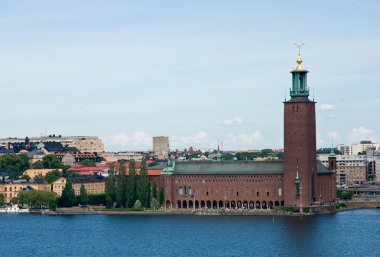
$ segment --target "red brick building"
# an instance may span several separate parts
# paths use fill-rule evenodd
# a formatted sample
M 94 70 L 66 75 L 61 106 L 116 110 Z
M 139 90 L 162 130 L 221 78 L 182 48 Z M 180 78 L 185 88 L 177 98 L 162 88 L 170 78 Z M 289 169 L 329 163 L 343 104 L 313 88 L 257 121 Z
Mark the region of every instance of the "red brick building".
M 292 71 L 292 88 L 290 92 L 291 99 L 284 102 L 284 161 L 221 161 L 177 162 L 162 171 L 160 178 L 160 187 L 164 189 L 165 203 L 165 208 L 230 208 L 269 209 L 281 206 L 305 207 L 323 203 L 335 203 L 336 194 L 334 169 L 336 160 L 333 156 L 330 160 L 330 170 L 316 160 L 316 128 L 315 105 L 314 100 L 309 100 L 309 91 L 307 85 L 307 70 L 303 69 L 301 56 L 299 55 L 297 61 L 298 65 L 296 69 Z

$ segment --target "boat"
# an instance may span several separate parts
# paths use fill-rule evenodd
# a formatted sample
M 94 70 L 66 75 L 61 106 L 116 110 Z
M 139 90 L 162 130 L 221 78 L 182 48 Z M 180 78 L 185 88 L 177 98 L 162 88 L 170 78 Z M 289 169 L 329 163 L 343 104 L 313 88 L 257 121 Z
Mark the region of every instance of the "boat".
M 15 204 L 1 208 L 0 209 L 0 213 L 29 213 L 29 208 L 21 208 L 16 204 Z

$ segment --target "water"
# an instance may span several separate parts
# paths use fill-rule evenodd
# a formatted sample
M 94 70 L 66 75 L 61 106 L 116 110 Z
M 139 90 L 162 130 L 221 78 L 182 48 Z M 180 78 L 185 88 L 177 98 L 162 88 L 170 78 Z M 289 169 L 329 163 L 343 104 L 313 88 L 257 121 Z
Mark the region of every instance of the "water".
M 304 217 L 274 217 L 274 223 L 271 216 L 260 217 L 248 216 L 108 216 L 104 215 L 94 216 L 83 216 L 77 215 L 67 216 L 25 215 L 0 215 L 0 227 L 1 237 L 0 256 L 7 256 L 380 256 L 380 209 L 347 211 L 331 215 Z

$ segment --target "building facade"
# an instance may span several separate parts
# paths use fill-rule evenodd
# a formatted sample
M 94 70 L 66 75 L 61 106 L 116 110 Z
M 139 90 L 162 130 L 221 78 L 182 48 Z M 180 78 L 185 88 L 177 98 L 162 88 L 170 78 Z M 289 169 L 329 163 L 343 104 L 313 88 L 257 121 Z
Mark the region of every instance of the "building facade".
M 87 194 L 100 194 L 105 193 L 105 181 L 104 177 L 100 176 L 82 176 L 78 177 L 74 177 L 69 179 L 71 180 L 75 194 L 76 195 L 80 195 L 80 188 L 83 184 L 87 192 Z M 60 196 L 62 195 L 62 192 L 65 187 L 67 179 L 63 177 L 61 177 L 52 183 L 52 191 L 56 193 Z
M 97 137 L 85 136 L 69 136 L 67 137 L 51 135 L 50 136 L 36 137 L 26 137 L 30 143 L 47 142 L 58 142 L 65 146 L 77 148 L 80 152 L 85 153 L 95 153 L 93 152 L 99 153 L 104 152 L 104 145 L 101 139 Z M 5 147 L 3 148 L 9 149 L 12 144 L 23 143 L 25 142 L 25 138 L 0 138 L 0 147 Z
M 307 85 L 307 70 L 303 69 L 301 56 L 299 55 L 297 61 L 298 67 L 292 71 L 292 88 L 290 93 L 291 99 L 284 102 L 284 161 L 200 161 L 196 162 L 192 161 L 176 162 L 171 166 L 163 170 L 160 179 L 160 186 L 165 191 L 165 208 L 212 208 L 216 209 L 221 208 L 270 209 L 282 206 L 293 206 L 301 210 L 305 207 L 323 203 L 334 203 L 336 196 L 335 174 L 336 164 L 336 159 L 333 155 L 329 160 L 329 169 L 316 160 L 316 129 L 315 102 L 308 99 L 309 91 Z
M 362 141 L 358 144 L 346 145 L 341 145 L 340 144 L 339 149 L 343 156 L 344 155 L 358 155 L 359 153 L 363 153 L 370 149 L 378 150 L 379 148 L 379 144 L 371 142 L 372 141 Z
M 153 151 L 156 157 L 157 155 L 158 159 L 167 159 L 170 150 L 169 141 L 169 137 L 161 136 L 155 136 L 157 137 L 153 137 Z
M 336 171 L 336 185 L 356 185 L 361 184 L 367 180 L 367 159 L 365 155 L 336 155 L 336 160 L 337 164 Z M 329 167 L 329 156 L 325 155 L 319 155 L 318 159 L 324 166 Z
M 52 186 L 48 183 L 39 183 L 32 180 L 20 179 L 17 180 L 14 180 L 5 182 L 0 184 L 0 192 L 4 195 L 6 204 L 7 203 L 9 203 L 13 197 L 17 197 L 19 193 L 28 188 L 31 188 L 35 190 L 46 191 L 50 191 Z

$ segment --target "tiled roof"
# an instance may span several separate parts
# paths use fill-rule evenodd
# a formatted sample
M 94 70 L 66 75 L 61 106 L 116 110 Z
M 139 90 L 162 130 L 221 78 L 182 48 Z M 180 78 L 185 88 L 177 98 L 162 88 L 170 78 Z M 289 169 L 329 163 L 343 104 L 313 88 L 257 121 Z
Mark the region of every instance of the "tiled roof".
M 176 162 L 174 168 L 174 174 L 198 174 L 196 175 L 205 174 L 260 174 L 283 174 L 284 172 L 283 161 L 221 161 L 189 162 Z M 332 172 L 321 163 L 317 160 L 317 174 L 327 174 Z
M 174 168 L 174 174 L 283 174 L 283 161 L 204 161 L 190 162 L 185 161 L 183 162 L 176 162 Z

